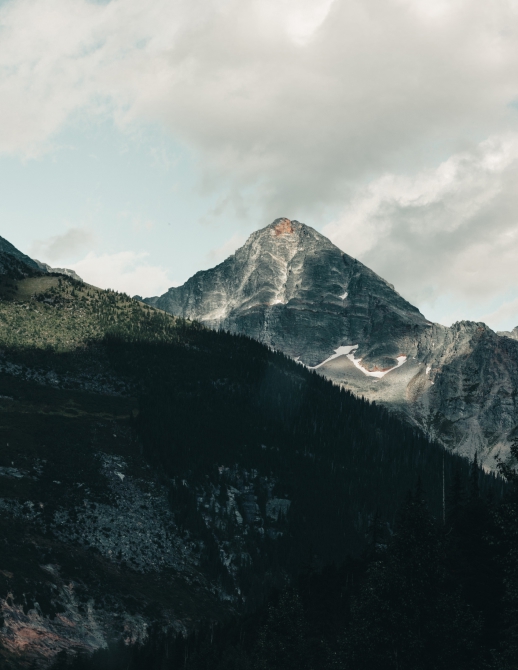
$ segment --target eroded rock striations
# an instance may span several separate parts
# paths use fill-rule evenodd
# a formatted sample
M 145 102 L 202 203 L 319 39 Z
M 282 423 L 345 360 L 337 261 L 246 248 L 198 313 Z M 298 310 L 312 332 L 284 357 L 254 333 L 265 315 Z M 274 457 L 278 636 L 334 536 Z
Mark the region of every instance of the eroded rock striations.
M 278 349 L 336 382 L 346 386 L 358 394 L 388 405 L 453 450 L 470 457 L 477 453 L 487 467 L 494 469 L 497 455 L 508 453 L 508 444 L 517 431 L 518 332 L 496 334 L 483 323 L 459 322 L 449 328 L 430 322 L 413 306 L 398 294 L 394 287 L 357 260 L 349 256 L 312 228 L 300 222 L 282 218 L 251 235 L 243 247 L 215 268 L 197 273 L 182 286 L 173 288 L 160 297 L 148 298 L 145 302 L 178 316 L 199 321 L 213 328 L 245 334 Z

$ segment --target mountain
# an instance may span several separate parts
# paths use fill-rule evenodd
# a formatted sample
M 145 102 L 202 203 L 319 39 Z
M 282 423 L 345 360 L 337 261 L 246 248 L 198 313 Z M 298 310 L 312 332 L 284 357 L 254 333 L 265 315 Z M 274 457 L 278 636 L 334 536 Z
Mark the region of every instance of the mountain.
M 486 467 L 494 469 L 498 455 L 508 455 L 510 441 L 517 435 L 518 343 L 512 334 L 502 337 L 482 323 L 464 321 L 447 328 L 429 321 L 388 283 L 360 262 L 349 256 L 312 228 L 300 222 L 282 218 L 252 234 L 244 246 L 215 268 L 197 273 L 182 286 L 173 288 L 160 297 L 147 298 L 145 302 L 175 315 L 199 321 L 209 327 L 247 335 L 286 354 L 360 396 L 382 403 L 452 450 L 472 458 L 476 452 Z
M 18 275 L 27 275 L 27 273 L 40 272 L 54 274 L 60 274 L 69 276 L 78 281 L 82 281 L 75 271 L 64 268 L 52 268 L 47 264 L 31 258 L 20 251 L 4 238 L 0 237 L 0 274 L 10 273 L 14 273 Z
M 0 253 L 2 258 L 11 257 L 15 259 L 19 262 L 34 270 L 38 270 L 39 268 L 38 263 L 26 255 L 21 252 L 9 242 L 5 238 L 0 237 Z
M 0 273 L 0 666 L 7 668 L 47 667 L 59 651 L 94 651 L 113 640 L 138 641 L 153 626 L 173 632 L 192 632 L 204 622 L 224 621 L 240 613 L 254 612 L 274 587 L 281 587 L 309 562 L 321 567 L 362 553 L 375 510 L 383 510 L 382 523 L 387 532 L 393 528 L 399 506 L 420 476 L 432 513 L 440 519 L 443 507 L 443 482 L 468 481 L 468 465 L 383 409 L 358 398 L 282 354 L 246 336 L 218 332 L 173 316 L 112 291 L 103 291 L 73 278 L 32 270 Z M 503 481 L 476 471 L 477 486 L 499 499 Z M 409 318 L 422 318 L 409 308 Z
M 73 270 L 66 268 L 53 268 L 47 264 L 40 261 L 34 259 L 34 261 L 37 265 L 39 270 L 47 273 L 56 274 L 60 274 L 68 276 L 78 281 L 83 281 L 81 277 Z

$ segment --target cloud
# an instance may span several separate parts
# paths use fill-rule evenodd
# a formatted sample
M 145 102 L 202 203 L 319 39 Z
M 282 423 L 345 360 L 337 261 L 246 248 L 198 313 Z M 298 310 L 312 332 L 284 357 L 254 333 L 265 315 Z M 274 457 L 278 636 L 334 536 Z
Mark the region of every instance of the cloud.
M 91 231 L 75 227 L 69 229 L 65 233 L 42 240 L 37 240 L 32 243 L 30 251 L 31 256 L 50 264 L 70 259 L 84 253 L 93 247 L 96 242 L 96 237 Z
M 103 289 L 111 288 L 132 295 L 138 294 L 144 296 L 160 295 L 175 284 L 169 277 L 167 271 L 161 267 L 148 264 L 145 260 L 149 254 L 126 251 L 113 254 L 104 254 L 100 255 L 90 252 L 85 258 L 69 267 L 74 270 L 88 283 Z
M 221 219 L 231 210 L 237 217 L 262 216 L 267 222 L 280 213 L 318 225 L 334 219 L 324 232 L 388 279 L 412 302 L 433 308 L 444 294 L 469 307 L 469 315 L 497 314 L 495 301 L 511 304 L 515 300 L 518 202 L 514 187 L 517 179 L 518 95 L 518 3 L 514 0 L 347 0 L 129 0 L 98 3 L 85 0 L 13 0 L 0 6 L 0 99 L 8 103 L 0 105 L 0 152 L 31 158 L 51 149 L 55 137 L 67 124 L 110 118 L 122 132 L 135 133 L 145 124 L 159 124 L 187 149 L 191 165 L 197 165 L 199 191 L 216 195 L 208 219 Z M 103 256 L 90 256 L 90 264 L 116 283 L 108 260 L 101 270 Z M 131 277 L 147 267 L 138 256 L 120 270 Z M 159 286 L 165 271 L 149 269 Z
M 493 327 L 502 327 L 502 321 L 510 317 L 518 296 L 518 233 L 518 134 L 491 137 L 471 150 L 455 154 L 434 169 L 423 170 L 412 176 L 387 174 L 375 180 L 356 195 L 336 220 L 325 227 L 324 231 L 340 248 L 359 259 L 395 285 L 399 292 L 416 305 L 431 305 L 447 296 L 466 306 L 465 318 L 482 318 L 486 313 Z M 507 307 L 495 311 L 491 307 L 497 301 L 507 303 Z M 518 311 L 514 317 L 518 325 Z
M 518 297 L 516 298 L 505 302 L 492 312 L 484 315 L 481 320 L 488 324 L 495 330 L 503 330 L 512 331 L 518 324 Z
M 31 157 L 48 148 L 56 132 L 79 114 L 108 116 L 129 133 L 141 123 L 159 123 L 197 156 L 203 190 L 225 189 L 230 207 L 244 193 L 250 205 L 269 211 L 288 212 L 298 219 L 345 202 L 357 183 L 381 172 L 418 168 L 441 152 L 448 155 L 465 142 L 516 128 L 516 113 L 511 104 L 518 96 L 518 28 L 516 3 L 507 0 L 434 2 L 419 0 L 197 0 L 113 0 L 106 5 L 79 0 L 13 0 L 0 8 L 0 99 L 10 101 L 0 107 L 0 150 Z

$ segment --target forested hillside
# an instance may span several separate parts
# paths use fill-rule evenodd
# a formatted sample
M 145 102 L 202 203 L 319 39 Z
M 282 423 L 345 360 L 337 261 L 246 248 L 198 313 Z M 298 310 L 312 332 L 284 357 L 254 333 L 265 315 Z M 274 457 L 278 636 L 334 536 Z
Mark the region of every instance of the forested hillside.
M 0 507 L 2 511 L 0 553 L 3 658 L 13 666 L 50 661 L 59 650 L 92 651 L 115 639 L 144 640 L 149 624 L 183 634 L 201 627 L 204 619 L 222 623 L 234 616 L 251 616 L 277 590 L 310 566 L 316 571 L 358 559 L 366 547 L 374 519 L 387 539 L 394 532 L 399 506 L 419 479 L 434 520 L 443 515 L 443 482 L 468 482 L 470 464 L 448 453 L 377 406 L 357 398 L 282 355 L 250 339 L 217 332 L 171 316 L 115 292 L 99 290 L 66 277 L 10 274 L 2 276 L 0 311 L 0 440 Z M 474 475 L 483 496 L 502 497 L 504 481 L 476 470 Z
M 398 514 L 391 536 L 386 535 L 377 516 L 371 522 L 365 547 L 359 558 L 346 557 L 340 564 L 317 569 L 310 561 L 289 586 L 272 594 L 268 602 L 251 615 L 238 617 L 221 626 L 208 621 L 185 638 L 153 628 L 145 642 L 131 647 L 119 644 L 95 653 L 91 659 L 60 656 L 53 670 L 145 670 L 331 670 L 516 670 L 518 654 L 517 610 L 518 590 L 517 552 L 518 548 L 518 471 L 508 467 L 501 468 L 511 485 L 504 500 L 498 503 L 481 494 L 476 462 L 466 485 L 456 475 L 448 490 L 445 519 L 435 519 L 428 510 L 420 484 L 407 494 Z M 512 449 L 518 458 L 518 443 Z

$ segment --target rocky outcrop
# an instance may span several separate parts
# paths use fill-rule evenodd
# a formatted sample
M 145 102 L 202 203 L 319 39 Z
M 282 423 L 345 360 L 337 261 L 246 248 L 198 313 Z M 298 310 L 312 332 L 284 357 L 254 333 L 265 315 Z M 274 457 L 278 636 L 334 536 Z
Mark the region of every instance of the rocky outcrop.
M 518 340 L 518 326 L 511 331 L 498 331 L 497 335 L 508 337 L 512 339 Z
M 429 321 L 388 283 L 360 262 L 344 253 L 318 232 L 303 223 L 283 218 L 252 234 L 244 246 L 215 268 L 197 273 L 182 286 L 172 288 L 163 296 L 146 299 L 147 303 L 184 318 L 199 320 L 210 327 L 248 335 L 284 352 L 300 362 L 360 395 L 385 404 L 452 449 L 470 457 L 477 453 L 487 468 L 495 468 L 497 455 L 508 453 L 508 446 L 517 429 L 518 349 L 518 332 L 496 334 L 483 323 L 461 322 L 447 328 Z
M 83 279 L 73 270 L 66 268 L 53 268 L 47 264 L 42 262 L 35 259 L 34 261 L 38 266 L 40 270 L 46 273 L 53 274 L 59 274 L 68 276 L 77 281 L 83 282 Z

